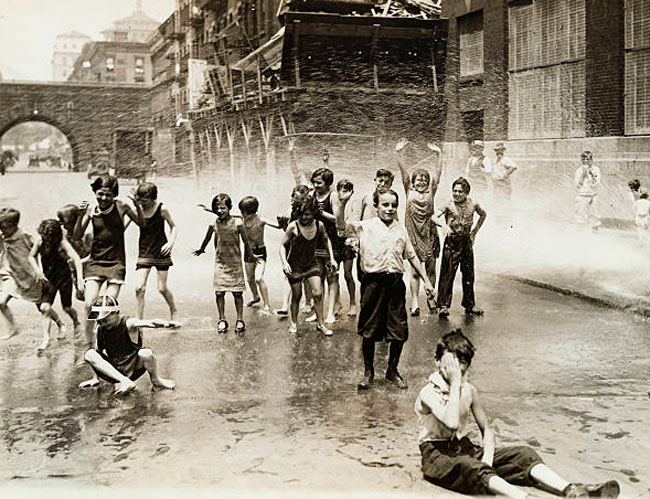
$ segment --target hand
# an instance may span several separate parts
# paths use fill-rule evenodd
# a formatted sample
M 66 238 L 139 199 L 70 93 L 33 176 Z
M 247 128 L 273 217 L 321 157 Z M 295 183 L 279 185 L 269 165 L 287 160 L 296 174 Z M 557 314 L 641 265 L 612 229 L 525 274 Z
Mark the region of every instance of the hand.
M 141 206 L 141 201 L 138 197 L 135 189 L 132 189 L 128 195 L 127 196 L 133 203 L 136 208 Z
M 278 225 L 281 229 L 286 231 L 288 227 L 289 221 L 289 217 L 287 216 L 277 216 L 277 219 Z
M 428 300 L 434 300 L 435 296 L 435 292 L 434 287 L 430 284 L 432 283 L 428 283 L 424 285 L 424 290 Z
M 287 263 L 285 264 L 283 264 L 283 270 L 284 274 L 288 277 L 292 275 L 292 270 L 289 264 Z
M 348 190 L 342 190 L 338 192 L 339 201 L 344 204 L 348 202 L 354 192 L 354 190 L 346 191 Z
M 338 268 L 338 263 L 335 259 L 331 259 L 330 262 L 330 269 L 328 269 L 328 274 L 333 275 L 337 272 Z
M 79 293 L 83 295 L 85 292 L 85 282 L 82 280 L 78 280 L 77 283 L 77 290 Z
M 37 280 L 44 282 L 46 282 L 48 281 L 43 272 L 39 270 L 36 274 Z
M 162 256 L 167 256 L 170 254 L 173 247 L 173 245 L 172 243 L 168 241 L 168 242 L 164 244 L 161 248 L 160 252 Z
M 87 201 L 82 201 L 79 206 L 79 210 L 82 212 L 86 212 L 89 210 L 90 206 L 89 202 Z
M 192 254 L 197 257 L 201 255 L 206 251 L 202 249 L 198 249 L 194 251 L 193 250 Z
M 472 231 L 469 235 L 470 241 L 470 242 L 473 246 L 475 240 L 476 234 L 476 233 Z
M 401 138 L 398 142 L 395 147 L 395 151 L 399 153 L 408 145 L 409 141 L 405 138 Z
M 441 154 L 441 149 L 435 143 L 431 142 L 430 141 L 427 145 L 428 148 L 435 153 L 439 155 Z
M 455 383 L 459 383 L 461 379 L 462 374 L 459 362 L 455 354 L 449 352 L 445 352 L 442 357 L 440 363 L 440 369 L 443 376 L 449 383 L 451 385 Z

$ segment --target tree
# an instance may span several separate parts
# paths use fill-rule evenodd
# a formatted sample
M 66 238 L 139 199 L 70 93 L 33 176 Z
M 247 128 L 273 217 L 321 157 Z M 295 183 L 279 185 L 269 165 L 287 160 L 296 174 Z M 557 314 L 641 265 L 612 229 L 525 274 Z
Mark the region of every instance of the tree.
M 14 151 L 8 150 L 2 152 L 2 154 L 0 157 L 0 174 L 3 175 L 5 174 L 7 168 L 13 167 L 18 159 L 17 155 Z

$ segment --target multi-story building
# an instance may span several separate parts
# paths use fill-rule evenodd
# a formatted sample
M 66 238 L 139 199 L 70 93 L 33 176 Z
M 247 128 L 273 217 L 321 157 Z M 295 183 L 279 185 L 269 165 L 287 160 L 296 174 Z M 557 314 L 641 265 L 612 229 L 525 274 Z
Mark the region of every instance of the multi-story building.
M 72 72 L 75 62 L 83 47 L 86 43 L 91 41 L 90 37 L 75 31 L 69 32 L 57 35 L 55 41 L 53 49 L 52 66 L 52 81 L 66 81 Z
M 159 22 L 147 16 L 142 7 L 142 0 L 137 0 L 136 10 L 131 15 L 113 22 L 111 27 L 101 32 L 105 41 L 123 41 L 135 43 L 146 43 L 154 31 L 158 28 Z
M 115 42 L 91 42 L 86 44 L 78 58 L 67 81 L 81 82 L 141 84 L 146 85 L 151 84 L 152 78 L 151 62 L 148 45 L 144 43 L 137 43 L 113 41 Z
M 518 175 L 521 182 L 547 192 L 573 189 L 570 179 L 583 149 L 591 149 L 605 176 L 605 215 L 617 216 L 626 200 L 626 180 L 638 176 L 650 181 L 650 16 L 650 0 L 595 1 L 589 0 L 448 0 L 443 3 L 443 15 L 450 18 L 446 93 L 447 109 L 446 139 L 459 161 L 467 155 L 467 142 L 477 138 L 492 141 L 507 141 L 508 151 L 522 166 Z

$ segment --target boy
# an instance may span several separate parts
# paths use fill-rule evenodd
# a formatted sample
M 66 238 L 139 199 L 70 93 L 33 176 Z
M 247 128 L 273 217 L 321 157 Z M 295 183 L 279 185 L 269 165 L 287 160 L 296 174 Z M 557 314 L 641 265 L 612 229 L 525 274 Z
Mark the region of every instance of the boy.
M 428 298 L 432 299 L 434 291 L 426 273 L 419 262 L 404 227 L 395 220 L 398 203 L 398 195 L 394 190 L 374 193 L 374 207 L 377 211 L 378 217 L 362 221 L 347 223 L 344 218 L 344 209 L 351 196 L 352 191 L 343 191 L 339 193 L 340 202 L 337 208 L 337 226 L 340 230 L 353 233 L 359 240 L 359 259 L 363 274 L 361 285 L 361 300 L 358 324 L 358 334 L 363 337 L 362 348 L 364 363 L 364 377 L 358 385 L 359 390 L 368 390 L 374 379 L 374 354 L 376 341 L 386 341 L 390 343 L 388 366 L 385 379 L 401 389 L 409 387 L 398 371 L 398 365 L 404 343 L 408 338 L 408 329 L 406 307 L 406 289 L 403 278 L 404 268 L 404 260 L 408 260 L 414 270 L 424 282 L 424 287 Z
M 52 320 L 58 325 L 60 337 L 64 335 L 64 325 L 54 310 L 47 306 L 41 307 L 43 295 L 43 282 L 28 260 L 34 241 L 33 237 L 23 232 L 18 226 L 20 219 L 20 212 L 12 208 L 2 208 L 0 214 L 0 312 L 6 320 L 9 326 L 9 332 L 0 338 L 0 340 L 7 340 L 20 333 L 8 304 L 12 298 L 20 298 L 35 304 L 43 316 Z
M 377 211 L 374 206 L 374 196 L 376 192 L 385 192 L 390 189 L 391 189 L 394 178 L 394 174 L 388 170 L 384 169 L 378 169 L 374 179 L 375 187 L 374 191 L 368 193 L 362 198 L 360 207 L 359 220 L 366 220 L 372 218 L 377 217 Z M 395 220 L 398 220 L 397 213 Z
M 546 465 L 532 448 L 524 446 L 516 446 L 495 449 L 495 438 L 479 398 L 477 389 L 467 381 L 467 373 L 474 354 L 474 348 L 470 340 L 458 329 L 443 336 L 436 348 L 435 358 L 438 370 L 430 376 L 427 384 L 420 392 L 415 403 L 419 444 L 422 457 L 422 468 L 425 479 L 441 487 L 465 494 L 500 494 L 515 498 L 525 498 L 528 494 L 514 485 L 529 486 L 542 485 L 566 497 L 617 497 L 620 489 L 615 480 L 593 485 L 585 485 L 567 482 Z M 467 421 L 470 410 L 482 434 L 482 446 L 477 446 L 465 435 Z
M 503 142 L 497 142 L 494 148 L 496 159 L 485 158 L 483 163 L 484 167 L 484 171 L 491 173 L 492 183 L 495 194 L 505 200 L 509 201 L 511 197 L 511 176 L 517 168 L 513 160 L 505 155 L 505 146 Z
M 156 358 L 150 349 L 142 348 L 142 336 L 140 328 L 175 327 L 174 322 L 156 319 L 150 320 L 137 319 L 120 316 L 118 301 L 110 295 L 104 294 L 95 300 L 88 316 L 88 321 L 97 321 L 97 348 L 88 350 L 85 355 L 85 359 L 100 378 L 115 384 L 115 395 L 124 395 L 135 388 L 135 381 L 147 371 L 154 389 L 172 389 L 176 386 L 173 381 L 162 378 L 158 375 Z M 99 380 L 95 377 L 90 380 L 81 383 L 80 387 L 85 388 L 97 385 Z
M 467 315 L 483 315 L 483 311 L 475 307 L 474 286 L 474 265 L 473 244 L 478 231 L 484 223 L 487 213 L 480 205 L 469 198 L 470 183 L 461 176 L 452 185 L 452 192 L 453 200 L 437 211 L 433 218 L 434 223 L 444 229 L 446 234 L 443 250 L 438 289 L 437 305 L 439 309 L 439 317 L 444 318 L 448 317 L 452 300 L 453 284 L 457 270 L 460 264 L 462 277 L 463 297 L 462 304 Z M 477 223 L 473 227 L 474 213 L 480 215 Z M 444 215 L 445 223 L 441 222 Z
M 347 315 L 350 317 L 356 316 L 356 284 L 352 272 L 354 260 L 356 257 L 358 249 L 358 241 L 354 238 L 345 238 L 343 234 L 339 234 L 342 240 L 340 259 L 343 263 L 344 273 L 344 277 L 350 297 L 350 304 Z M 337 191 L 339 194 L 343 191 L 352 193 L 354 188 L 353 183 L 347 179 L 342 179 L 337 184 Z M 344 217 L 346 221 L 350 221 L 353 216 L 353 203 L 349 202 L 344 211 Z
M 601 178 L 601 173 L 599 168 L 593 165 L 593 157 L 591 152 L 586 150 L 581 154 L 581 166 L 576 170 L 574 179 L 577 192 L 575 207 L 575 222 L 581 224 L 587 224 L 591 227 L 593 232 L 597 232 L 601 223 L 598 212 L 598 188 Z

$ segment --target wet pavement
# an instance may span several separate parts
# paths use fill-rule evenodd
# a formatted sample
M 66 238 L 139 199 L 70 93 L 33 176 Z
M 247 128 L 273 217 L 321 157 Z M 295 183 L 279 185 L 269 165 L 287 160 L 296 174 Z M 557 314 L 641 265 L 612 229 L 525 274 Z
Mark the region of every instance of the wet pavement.
M 588 304 L 583 301 L 502 279 L 491 256 L 481 267 L 481 250 L 490 244 L 487 235 L 477 248 L 478 275 L 477 296 L 487 316 L 467 319 L 461 313 L 458 295 L 448 322 L 427 316 L 410 319 L 410 334 L 400 367 L 411 388 L 400 392 L 379 379 L 369 393 L 357 394 L 356 384 L 361 374 L 360 342 L 352 321 L 344 317 L 334 325 L 334 336 L 327 339 L 302 322 L 298 336 L 287 333 L 288 322 L 246 308 L 247 331 L 243 336 L 215 334 L 216 310 L 212 298 L 212 256 L 193 259 L 188 253 L 199 244 L 209 217 L 193 207 L 194 202 L 208 202 L 212 189 L 194 191 L 190 180 L 162 180 L 160 198 L 169 205 L 181 231 L 169 280 L 185 327 L 177 331 L 145 330 L 145 344 L 157 354 L 161 373 L 176 381 L 176 391 L 153 392 L 147 375 L 138 381 L 138 390 L 125 398 L 115 398 L 109 385 L 83 392 L 76 385 L 90 374 L 87 368 L 74 369 L 74 348 L 70 341 L 54 342 L 48 351 L 38 356 L 39 318 L 32 305 L 12 302 L 12 308 L 22 327 L 22 334 L 0 346 L 0 481 L 13 485 L 204 487 L 238 491 L 292 493 L 315 492 L 439 495 L 443 492 L 421 478 L 413 406 L 418 391 L 433 368 L 432 353 L 439 336 L 458 326 L 464 329 L 478 349 L 470 372 L 497 435 L 497 445 L 526 444 L 534 447 L 547 462 L 571 481 L 618 479 L 625 497 L 650 496 L 650 440 L 648 436 L 650 352 L 646 319 Z M 34 233 L 37 221 L 50 215 L 62 203 L 90 198 L 83 175 L 49 174 L 11 174 L 2 178 L 0 205 L 11 204 L 24 211 L 22 229 Z M 165 307 L 153 280 L 149 282 L 147 317 L 165 316 Z M 279 306 L 281 271 L 276 261 L 267 271 L 273 306 Z M 124 310 L 133 312 L 135 303 L 132 271 L 120 296 Z M 267 245 L 273 258 L 281 235 L 268 229 Z M 385 370 L 387 349 L 377 348 L 377 373 Z M 129 261 L 134 262 L 136 232 L 128 229 Z M 228 296 L 226 308 L 234 323 L 234 308 Z

